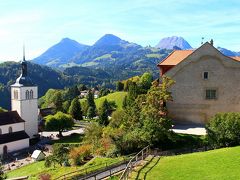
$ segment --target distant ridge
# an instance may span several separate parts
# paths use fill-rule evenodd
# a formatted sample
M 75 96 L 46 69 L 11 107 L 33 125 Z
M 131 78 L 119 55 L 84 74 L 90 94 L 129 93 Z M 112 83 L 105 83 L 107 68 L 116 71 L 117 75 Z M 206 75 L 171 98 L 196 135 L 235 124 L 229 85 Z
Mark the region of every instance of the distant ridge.
M 160 42 L 154 47 L 161 49 L 181 49 L 183 50 L 188 49 L 192 49 L 191 45 L 183 38 L 181 37 L 173 36 L 171 37 L 167 37 L 160 40 Z
M 53 67 L 57 67 L 62 64 L 68 63 L 71 58 L 78 53 L 84 50 L 89 46 L 82 44 L 81 44 L 74 40 L 67 38 L 63 38 L 60 42 L 56 44 L 51 47 L 41 55 L 38 57 L 32 60 L 35 63 L 43 65 L 47 65 Z

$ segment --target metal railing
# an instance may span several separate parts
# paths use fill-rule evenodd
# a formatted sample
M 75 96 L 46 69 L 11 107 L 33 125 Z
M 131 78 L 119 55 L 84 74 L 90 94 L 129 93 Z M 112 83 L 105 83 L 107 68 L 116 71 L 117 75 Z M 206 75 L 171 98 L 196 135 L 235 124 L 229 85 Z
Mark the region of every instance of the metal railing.
M 129 175 L 132 171 L 135 166 L 136 166 L 150 154 L 150 147 L 148 146 L 144 148 L 131 159 L 127 165 L 125 169 L 120 177 L 120 180 L 128 180 Z
M 129 155 L 122 161 L 115 163 L 104 163 L 88 167 L 83 169 L 79 169 L 75 171 L 70 172 L 57 177 L 58 178 L 53 178 L 56 180 L 61 180 L 77 178 L 78 179 L 85 179 L 90 177 L 94 177 L 101 173 L 101 172 L 106 171 L 110 171 L 110 175 L 115 173 L 115 171 L 111 171 L 111 169 L 119 166 L 123 164 L 127 164 L 128 160 L 130 159 L 130 155 Z

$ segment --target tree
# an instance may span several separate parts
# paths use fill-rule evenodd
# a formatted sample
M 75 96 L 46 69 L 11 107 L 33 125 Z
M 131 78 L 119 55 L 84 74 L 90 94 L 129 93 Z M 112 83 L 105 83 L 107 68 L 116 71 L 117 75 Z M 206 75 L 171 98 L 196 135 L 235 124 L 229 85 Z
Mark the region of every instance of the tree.
M 63 102 L 62 95 L 60 91 L 57 91 L 54 96 L 53 99 L 53 103 L 55 107 L 56 113 L 58 111 L 62 111 L 62 106 Z
M 69 109 L 69 113 L 73 118 L 77 120 L 81 120 L 83 119 L 81 105 L 77 97 L 73 99 L 71 103 L 71 105 Z
M 90 106 L 90 108 L 89 106 L 87 112 L 87 116 L 89 119 L 93 119 L 95 116 L 95 112 L 94 108 Z
M 62 112 L 58 112 L 54 115 L 50 115 L 46 117 L 46 119 L 45 126 L 46 130 L 51 131 L 59 131 L 59 136 L 62 137 L 62 131 L 65 130 L 71 129 L 74 124 L 73 120 L 71 116 L 63 113 Z
M 116 84 L 116 91 L 123 91 L 124 89 L 124 84 L 120 81 L 119 80 Z
M 146 91 L 149 89 L 150 89 L 152 81 L 153 78 L 151 74 L 146 72 L 147 73 L 144 73 L 141 77 L 139 82 L 142 89 Z
M 70 105 L 71 105 L 71 101 L 69 100 L 65 100 L 67 101 L 64 101 L 62 106 L 63 110 L 64 113 L 68 113 Z
M 166 115 L 167 110 L 163 102 L 167 103 L 165 102 L 172 100 L 172 98 L 171 94 L 168 90 L 170 87 L 174 82 L 174 81 L 167 77 L 163 77 L 162 85 L 158 86 L 152 86 L 150 90 L 148 92 L 146 96 L 145 102 L 142 106 L 142 109 L 140 114 L 140 118 L 143 123 L 143 125 L 142 129 L 143 133 L 142 138 L 150 144 L 158 144 L 166 138 L 168 137 L 169 131 L 172 125 L 171 121 Z
M 129 91 L 127 97 L 127 105 L 131 106 L 131 105 L 135 100 L 137 98 L 138 94 L 139 90 L 138 92 L 138 88 L 136 84 L 137 83 L 130 83 L 129 87 Z
M 127 96 L 125 96 L 123 100 L 122 108 L 125 109 L 127 106 Z
M 87 90 L 87 89 L 86 85 L 82 84 L 81 83 L 78 87 L 80 91 L 82 91 Z
M 240 113 L 217 113 L 214 117 L 210 119 L 209 123 L 207 123 L 206 127 L 207 133 L 207 137 L 209 141 L 210 144 L 214 147 L 225 147 L 239 145 L 240 143 Z
M 100 109 L 99 114 L 99 124 L 106 126 L 107 126 L 109 122 L 108 118 L 109 106 L 107 99 L 105 99 Z
M 71 100 L 80 95 L 80 91 L 79 91 L 77 86 L 75 84 L 75 86 L 68 88 L 66 92 L 66 99 Z
M 61 167 L 63 164 L 63 163 L 68 161 L 68 155 L 69 151 L 67 147 L 66 147 L 62 144 L 54 144 L 53 147 L 53 154 L 47 157 L 46 156 L 45 163 L 45 167 L 51 167 L 53 164 L 54 168 L 56 163 L 60 165 Z
M 96 106 L 94 100 L 94 95 L 92 91 L 90 90 L 89 90 L 88 94 L 86 98 L 87 98 L 88 112 L 89 113 L 87 113 L 89 118 L 92 119 L 95 115 L 96 117 Z

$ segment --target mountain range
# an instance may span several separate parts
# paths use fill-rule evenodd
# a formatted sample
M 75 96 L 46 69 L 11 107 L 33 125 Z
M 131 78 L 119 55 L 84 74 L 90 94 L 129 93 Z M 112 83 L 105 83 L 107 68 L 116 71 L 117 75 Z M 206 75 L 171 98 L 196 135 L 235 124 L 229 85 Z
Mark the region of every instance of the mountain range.
M 86 67 L 108 69 L 109 67 L 113 68 L 121 69 L 128 68 L 132 68 L 133 71 L 137 70 L 138 71 L 143 67 L 152 69 L 153 65 L 156 70 L 156 63 L 160 62 L 168 53 L 175 49 L 193 49 L 192 47 L 184 38 L 175 36 L 163 38 L 159 42 L 155 47 L 143 47 L 135 43 L 132 43 L 122 39 L 112 34 L 106 34 L 98 40 L 91 46 L 83 44 L 78 43 L 77 41 L 66 38 L 63 39 L 58 43 L 49 48 L 48 50 L 38 57 L 32 60 L 35 63 L 61 69 L 74 66 L 82 66 Z M 240 56 L 240 52 L 235 52 L 221 47 L 217 48 L 224 54 L 228 56 Z

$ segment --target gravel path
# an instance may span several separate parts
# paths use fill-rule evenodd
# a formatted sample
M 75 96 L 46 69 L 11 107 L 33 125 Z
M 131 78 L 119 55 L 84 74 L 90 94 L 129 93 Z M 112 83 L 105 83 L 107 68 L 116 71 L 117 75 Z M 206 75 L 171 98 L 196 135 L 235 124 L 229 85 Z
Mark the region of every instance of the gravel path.
M 176 125 L 174 126 L 173 126 L 172 130 L 177 133 L 186 134 L 201 135 L 206 135 L 206 128 L 205 130 L 204 126 L 194 125 Z

